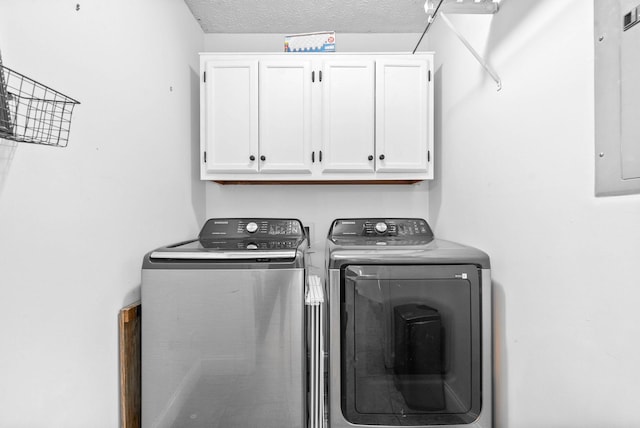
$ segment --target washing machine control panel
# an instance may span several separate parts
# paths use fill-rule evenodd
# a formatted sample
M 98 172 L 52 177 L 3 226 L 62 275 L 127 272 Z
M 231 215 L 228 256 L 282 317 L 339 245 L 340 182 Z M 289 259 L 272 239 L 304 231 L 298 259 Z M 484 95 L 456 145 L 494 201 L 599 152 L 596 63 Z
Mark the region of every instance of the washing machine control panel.
M 364 245 L 385 243 L 384 242 L 408 245 L 415 244 L 421 244 L 433 240 L 433 234 L 428 224 L 424 219 L 410 218 L 405 219 L 393 218 L 363 218 L 361 219 L 338 219 L 333 222 L 330 232 L 329 238 L 335 242 L 358 244 Z
M 199 239 L 203 247 L 213 249 L 246 250 L 268 250 L 295 249 L 306 238 L 303 227 L 300 221 L 295 219 L 253 218 L 241 219 L 229 219 L 219 218 L 217 219 L 209 219 L 205 224 L 199 235 Z

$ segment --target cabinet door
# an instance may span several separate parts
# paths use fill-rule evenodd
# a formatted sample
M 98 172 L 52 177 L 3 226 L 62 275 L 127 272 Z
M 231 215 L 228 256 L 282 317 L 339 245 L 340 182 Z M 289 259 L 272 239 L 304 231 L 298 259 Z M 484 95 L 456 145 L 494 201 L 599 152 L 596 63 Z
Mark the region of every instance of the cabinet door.
M 323 158 L 320 164 L 324 172 L 373 172 L 375 163 L 373 159 L 374 153 L 375 112 L 374 95 L 375 91 L 374 70 L 374 62 L 365 60 L 351 61 L 337 60 L 335 61 L 325 61 L 323 65 L 322 96 L 322 148 Z
M 429 127 L 428 62 L 423 60 L 402 60 L 382 59 L 376 62 L 376 171 L 381 172 L 426 172 L 428 167 Z
M 258 171 L 258 60 L 248 60 L 228 61 L 224 60 L 210 60 L 205 65 L 206 79 L 204 86 L 203 124 L 205 160 L 204 166 L 205 174 L 225 172 L 240 173 L 254 173 Z M 255 160 L 251 161 L 251 155 Z
M 266 173 L 311 173 L 311 62 L 302 60 L 260 61 L 259 115 L 260 143 L 260 171 Z

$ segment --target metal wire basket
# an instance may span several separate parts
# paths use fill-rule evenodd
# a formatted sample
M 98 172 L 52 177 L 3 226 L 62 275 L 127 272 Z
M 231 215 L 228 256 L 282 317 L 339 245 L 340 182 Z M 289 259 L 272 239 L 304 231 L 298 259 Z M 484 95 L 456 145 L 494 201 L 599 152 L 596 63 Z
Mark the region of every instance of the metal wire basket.
M 2 65 L 0 58 L 0 138 L 20 142 L 31 143 L 62 147 L 66 147 L 68 143 L 72 112 L 75 105 L 79 102 L 15 71 Z

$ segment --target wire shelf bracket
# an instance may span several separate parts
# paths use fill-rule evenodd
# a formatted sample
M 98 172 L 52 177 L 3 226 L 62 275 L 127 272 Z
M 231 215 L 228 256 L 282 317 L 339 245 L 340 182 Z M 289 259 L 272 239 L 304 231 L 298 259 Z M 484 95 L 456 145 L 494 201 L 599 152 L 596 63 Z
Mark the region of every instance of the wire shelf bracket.
M 458 38 L 491 77 L 497 85 L 497 91 L 500 91 L 502 88 L 502 84 L 501 79 L 495 71 L 484 59 L 471 45 L 468 41 L 455 27 L 444 13 L 440 12 L 440 18 Z
M 441 12 L 452 14 L 494 14 L 499 11 L 500 1 L 492 0 L 444 0 Z M 427 4 L 425 6 L 425 11 L 428 15 L 432 15 L 435 8 L 434 0 L 427 0 Z
M 502 83 L 500 77 L 496 72 L 487 62 L 472 46 L 469 42 L 455 27 L 445 14 L 494 14 L 498 12 L 501 0 L 440 0 L 437 4 L 431 0 L 426 0 L 424 8 L 428 18 L 428 23 L 431 24 L 438 14 L 447 26 L 458 38 L 496 83 L 498 92 L 502 89 Z M 428 24 L 422 36 L 428 31 L 430 25 Z

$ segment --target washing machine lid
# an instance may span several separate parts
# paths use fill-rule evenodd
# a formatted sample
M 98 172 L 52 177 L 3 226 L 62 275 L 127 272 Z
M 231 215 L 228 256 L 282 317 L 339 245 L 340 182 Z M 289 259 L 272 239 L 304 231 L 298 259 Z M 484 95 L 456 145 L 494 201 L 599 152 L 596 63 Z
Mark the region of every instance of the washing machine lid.
M 257 218 L 215 218 L 207 221 L 196 239 L 160 248 L 150 253 L 148 257 L 148 261 L 192 261 L 215 262 L 250 261 L 265 263 L 292 260 L 301 257 L 302 253 L 306 248 L 306 235 L 301 222 L 295 219 Z
M 154 251 L 149 255 L 152 260 L 164 259 L 162 260 L 207 260 L 214 261 L 219 260 L 223 261 L 238 260 L 271 260 L 292 259 L 296 257 L 297 250 L 259 249 L 258 244 L 252 243 L 248 244 L 249 248 L 234 250 L 229 249 L 209 248 L 198 240 L 173 246 L 165 247 Z

